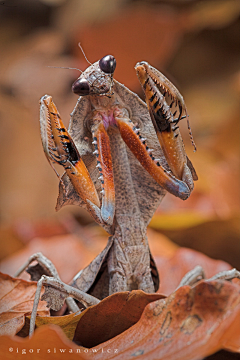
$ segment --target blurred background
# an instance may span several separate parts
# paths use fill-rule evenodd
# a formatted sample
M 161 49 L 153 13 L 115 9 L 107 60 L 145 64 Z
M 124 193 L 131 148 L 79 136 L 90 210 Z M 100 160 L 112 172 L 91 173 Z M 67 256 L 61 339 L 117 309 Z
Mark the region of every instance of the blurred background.
M 184 202 L 170 195 L 164 198 L 150 225 L 155 230 L 161 234 L 158 241 L 170 239 L 176 244 L 198 250 L 216 259 L 222 259 L 240 268 L 239 174 L 240 52 L 240 0 L 234 0 L 165 0 L 6 0 L 0 2 L 0 150 L 1 157 L 0 188 L 0 259 L 5 265 L 16 251 L 21 251 L 35 239 L 46 239 L 80 234 L 86 239 L 102 231 L 94 225 L 89 215 L 80 208 L 69 206 L 56 213 L 55 206 L 58 193 L 58 181 L 45 158 L 40 138 L 39 123 L 39 98 L 46 93 L 52 95 L 64 122 L 68 126 L 69 116 L 78 98 L 71 91 L 71 84 L 79 75 L 79 71 L 62 69 L 56 67 L 75 67 L 83 70 L 88 66 L 78 46 L 79 41 L 90 62 L 94 62 L 108 54 L 113 54 L 117 60 L 115 78 L 142 97 L 142 92 L 133 68 L 137 61 L 145 60 L 165 74 L 179 89 L 185 100 L 197 149 L 194 154 L 189 137 L 186 123 L 182 121 L 180 127 L 187 153 L 197 171 L 199 179 L 190 198 Z M 36 248 L 31 248 L 30 253 Z

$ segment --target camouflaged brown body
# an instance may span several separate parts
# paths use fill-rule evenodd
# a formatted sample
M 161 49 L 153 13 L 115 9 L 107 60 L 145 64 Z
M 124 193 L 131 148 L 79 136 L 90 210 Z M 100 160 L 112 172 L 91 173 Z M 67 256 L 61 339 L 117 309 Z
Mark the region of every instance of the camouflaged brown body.
M 115 208 L 115 223 L 113 227 L 102 225 L 106 230 L 112 234 L 114 233 L 117 223 L 122 222 L 118 217 L 119 212 L 129 214 L 140 213 L 144 228 L 147 226 L 166 191 L 144 170 L 141 164 L 137 162 L 134 156 L 124 143 L 117 128 L 112 127 L 108 129 L 111 146 L 114 173 L 116 201 Z M 103 101 L 103 107 L 107 107 L 111 103 L 112 105 L 117 104 L 127 109 L 133 123 L 137 123 L 143 137 L 147 138 L 149 147 L 154 148 L 154 154 L 161 159 L 163 166 L 168 170 L 168 166 L 160 146 L 150 118 L 146 104 L 135 94 L 116 81 L 114 79 L 114 87 L 113 85 L 114 96 L 110 98 L 104 97 L 98 97 L 99 105 Z M 92 106 L 91 98 L 86 97 L 80 97 L 72 114 L 68 130 L 79 152 L 83 159 L 98 193 L 100 193 L 101 187 L 101 183 L 98 177 L 97 160 L 93 154 L 92 135 L 89 126 L 89 119 L 91 118 Z M 62 179 L 65 185 L 67 196 L 65 196 L 61 182 L 57 206 L 58 211 L 62 206 L 72 204 L 84 207 L 86 206 L 75 191 L 71 183 L 65 174 Z M 119 181 L 122 177 L 126 167 L 129 168 L 129 176 L 125 178 L 121 187 L 116 189 Z M 123 160 L 118 164 L 122 156 L 120 149 L 122 146 L 125 150 L 126 154 Z M 133 213 L 131 211 L 133 199 L 137 202 Z M 129 198 L 128 192 L 131 187 L 133 197 Z M 99 196 L 101 201 L 101 194 Z
M 114 256 L 116 249 L 120 247 L 126 263 L 131 265 L 122 270 L 126 273 L 128 286 L 124 285 L 121 291 L 132 289 L 132 285 L 131 277 L 137 265 L 142 264 L 141 273 L 145 273 L 148 266 L 148 282 L 144 290 L 150 292 L 156 290 L 159 284 L 156 267 L 151 257 L 151 268 L 154 275 L 155 287 L 150 280 L 150 255 L 146 233 L 147 226 L 165 193 L 164 189 L 154 180 L 136 159 L 124 142 L 117 127 L 108 127 L 108 133 L 110 140 L 114 176 L 115 196 L 115 213 L 114 224 L 110 226 L 102 224 L 106 231 L 113 235 L 111 239 L 112 245 L 103 250 L 102 261 L 94 261 L 93 267 L 96 271 L 91 271 L 91 281 L 88 280 L 86 286 L 85 271 L 89 275 L 89 267 L 83 270 L 74 284 L 81 289 L 101 298 L 109 291 L 109 277 L 114 270 L 118 261 Z M 154 153 L 162 162 L 167 169 L 167 165 L 152 125 L 146 104 L 135 94 L 116 81 L 114 81 L 113 90 L 114 94 L 111 98 L 105 97 L 98 97 L 94 99 L 85 97 L 81 97 L 71 115 L 69 132 L 89 172 L 99 195 L 102 185 L 98 178 L 97 161 L 93 153 L 92 136 L 89 126 L 92 110 L 92 103 L 97 102 L 98 109 L 116 105 L 127 109 L 133 123 L 137 123 L 142 135 L 148 139 L 149 146 L 155 149 Z M 74 189 L 66 174 L 62 178 L 65 190 L 61 183 L 57 205 L 57 209 L 70 204 L 86 207 Z M 131 256 L 131 247 L 140 245 L 140 251 L 132 248 L 135 256 Z M 110 254 L 111 263 L 108 270 L 105 264 Z M 101 274 L 98 286 L 94 282 L 98 274 Z M 115 284 L 110 293 L 117 291 Z M 121 286 L 120 280 L 112 282 Z
M 91 181 L 85 176 L 83 181 L 94 185 L 101 204 L 100 208 L 87 200 L 87 193 L 82 194 L 68 174 L 64 173 L 60 181 L 59 192 L 56 209 L 58 210 L 63 206 L 72 204 L 81 206 L 91 213 L 93 217 L 111 236 L 105 249 L 93 260 L 91 264 L 75 276 L 72 285 L 101 299 L 109 294 L 120 291 L 129 291 L 135 289 L 140 289 L 149 292 L 157 291 L 159 284 L 158 273 L 153 259 L 150 253 L 146 233 L 147 226 L 164 195 L 166 190 L 184 200 L 189 197 L 191 190 L 182 179 L 178 179 L 172 174 L 154 128 L 147 106 L 138 96 L 113 79 L 105 60 L 109 59 L 114 61 L 112 56 L 106 56 L 86 69 L 74 83 L 73 90 L 76 94 L 81 95 L 74 110 L 71 115 L 68 139 L 72 141 L 88 171 Z M 42 132 L 43 142 L 47 147 L 48 139 Z M 110 145 L 111 153 L 105 151 Z M 107 73 L 102 70 L 101 65 L 105 67 Z M 81 177 L 79 168 L 79 176 L 76 169 L 76 176 Z M 69 153 L 69 161 L 71 161 L 71 153 Z M 48 98 L 47 94 L 41 101 Z M 57 137 L 56 143 L 60 141 Z

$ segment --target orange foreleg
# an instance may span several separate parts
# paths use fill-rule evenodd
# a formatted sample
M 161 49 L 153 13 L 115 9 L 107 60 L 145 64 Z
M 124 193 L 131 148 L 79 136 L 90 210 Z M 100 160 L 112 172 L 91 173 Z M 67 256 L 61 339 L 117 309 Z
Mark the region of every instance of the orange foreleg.
M 146 143 L 146 139 L 143 139 L 138 129 L 137 129 L 128 117 L 123 117 L 116 115 L 115 118 L 121 134 L 121 136 L 126 144 L 138 160 L 142 165 L 149 173 L 161 186 L 174 195 L 184 200 L 188 198 L 190 194 L 188 186 L 173 176 L 162 167 L 158 159 L 155 159 L 152 154 L 152 149 L 149 149 Z
M 179 179 L 185 181 L 191 191 L 193 187 L 192 175 L 196 181 L 197 177 L 193 167 L 189 170 L 188 165 L 189 161 L 186 155 L 183 142 L 181 136 L 178 125 L 178 123 L 182 117 L 182 110 L 186 113 L 186 109 L 184 101 L 181 95 L 175 87 L 159 72 L 165 81 L 161 86 L 162 91 L 160 91 L 160 86 L 158 82 L 159 80 L 155 73 L 155 77 L 148 64 L 144 63 L 140 64 L 137 64 L 136 69 L 138 77 L 145 94 L 147 104 L 158 139 L 172 173 Z M 172 107 L 174 103 L 178 106 L 179 114 L 178 118 L 174 119 L 175 113 L 172 113 Z M 168 104 L 165 97 L 166 93 L 171 100 L 171 104 Z
M 88 201 L 100 208 L 100 203 L 97 192 L 86 167 L 71 137 L 63 124 L 57 109 L 50 96 L 45 95 L 40 101 L 41 109 L 45 113 L 43 121 L 47 121 L 46 128 L 46 135 L 41 131 L 42 138 L 45 153 L 49 161 L 53 163 L 57 163 L 63 166 L 75 190 L 86 204 L 89 208 L 90 205 Z M 45 138 L 47 135 L 47 141 Z
M 101 216 L 104 221 L 109 224 L 112 224 L 115 211 L 115 196 L 114 183 L 112 162 L 110 145 L 110 141 L 106 130 L 99 114 L 94 117 L 93 125 L 91 129 L 93 138 L 94 152 L 97 158 L 97 165 L 99 172 L 99 178 L 101 182 L 102 188 L 102 197 Z

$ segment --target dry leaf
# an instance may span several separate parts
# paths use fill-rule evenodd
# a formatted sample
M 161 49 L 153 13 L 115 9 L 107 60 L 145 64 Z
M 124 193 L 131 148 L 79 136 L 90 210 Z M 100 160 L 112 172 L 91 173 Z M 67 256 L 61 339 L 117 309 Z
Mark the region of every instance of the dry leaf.
M 49 316 L 51 317 L 45 316 L 38 316 L 36 317 L 36 321 L 35 323 L 37 328 L 41 327 L 41 326 L 50 324 L 57 325 L 61 328 L 67 337 L 71 340 L 72 340 L 78 323 L 80 318 L 81 318 L 83 313 L 73 313 L 63 316 Z
M 0 289 L 1 287 L 0 296 L 0 334 L 3 335 L 14 335 L 24 326 L 25 320 L 25 315 L 31 313 L 33 305 L 34 296 L 36 291 L 37 283 L 32 281 L 27 281 L 19 279 L 13 278 L 5 274 L 0 273 Z M 49 315 L 49 310 L 46 305 L 46 301 L 40 301 L 38 307 L 38 314 Z
M 139 289 L 131 292 L 124 292 L 116 293 L 102 300 L 100 303 L 85 310 L 81 317 L 77 326 L 74 341 L 86 347 L 92 347 L 100 344 L 110 339 L 123 332 L 134 324 L 139 320 L 146 305 L 159 299 L 164 298 L 164 296 L 157 294 L 147 294 Z
M 185 286 L 181 288 L 166 299 L 158 300 L 148 305 L 145 309 L 139 322 L 123 333 L 103 344 L 103 351 L 109 348 L 114 349 L 118 349 L 118 354 L 115 356 L 105 354 L 104 359 L 112 358 L 122 360 L 132 359 L 135 356 L 141 355 L 141 359 L 146 360 L 162 359 L 167 360 L 195 360 L 203 358 L 223 348 L 232 351 L 240 351 L 240 299 L 239 295 L 240 287 L 240 282 L 232 283 L 225 281 L 217 281 L 207 282 L 201 281 L 198 285 L 193 288 Z M 102 359 L 101 354 L 96 354 L 94 359 Z
M 74 339 L 77 343 L 86 342 L 92 346 L 96 345 L 96 343 L 101 343 L 119 334 L 127 329 L 138 321 L 146 305 L 151 302 L 166 297 L 159 294 L 147 294 L 139 290 L 129 292 L 123 292 L 114 294 L 106 298 L 97 305 L 91 307 L 80 313 L 76 313 L 63 316 L 53 316 L 49 317 L 43 316 L 37 316 L 36 321 L 36 328 L 40 327 L 44 325 L 51 324 L 60 326 L 66 335 L 70 340 Z M 84 327 L 84 333 L 82 330 Z M 76 334 L 74 335 L 76 329 Z
M 207 279 L 222 271 L 226 270 L 230 270 L 232 267 L 224 261 L 212 259 L 205 255 L 199 252 L 190 249 L 184 248 L 179 248 L 171 258 L 155 257 L 155 261 L 159 272 L 160 280 L 160 285 L 159 292 L 167 295 L 171 294 L 178 286 L 184 275 L 198 265 L 203 267 L 205 274 Z
M 105 240 L 99 237 L 99 241 L 93 242 L 89 237 L 89 244 L 79 237 L 72 235 L 64 235 L 60 236 L 53 236 L 49 238 L 37 238 L 32 240 L 26 247 L 2 262 L 0 268 L 2 272 L 12 275 L 24 264 L 31 255 L 40 251 L 49 259 L 52 261 L 56 268 L 62 281 L 67 282 L 71 281 L 74 276 L 84 267 L 88 265 L 92 260 L 104 247 L 107 241 L 107 236 Z M 29 274 L 23 274 L 24 279 L 29 279 Z
M 32 338 L 23 339 L 16 336 L 12 337 L 8 336 L 4 336 L 0 337 L 0 358 L 2 359 L 15 360 L 17 355 L 24 354 L 24 360 L 49 360 L 54 359 L 69 360 L 70 357 L 73 360 L 82 360 L 89 359 L 89 356 L 83 356 L 85 350 L 79 348 L 72 342 L 67 338 L 59 327 L 55 325 L 46 325 L 36 330 Z
M 223 348 L 232 351 L 240 351 L 240 330 L 239 326 L 240 308 L 240 280 L 233 283 L 225 281 L 213 281 L 209 283 L 202 281 L 192 289 L 186 285 L 165 299 L 158 300 L 147 305 L 139 321 L 129 329 L 112 339 L 91 349 L 78 347 L 67 339 L 59 328 L 53 325 L 47 325 L 36 330 L 31 339 L 21 339 L 14 337 L 4 336 L 0 338 L 0 356 L 5 359 L 15 359 L 17 351 L 26 354 L 25 359 L 32 359 L 34 354 L 34 359 L 41 360 L 45 359 L 47 354 L 49 360 L 59 358 L 65 360 L 69 359 L 69 352 L 72 360 L 88 359 L 90 354 L 94 354 L 94 359 L 112 359 L 127 360 L 141 355 L 142 360 L 157 360 L 161 359 L 168 360 L 199 360 Z

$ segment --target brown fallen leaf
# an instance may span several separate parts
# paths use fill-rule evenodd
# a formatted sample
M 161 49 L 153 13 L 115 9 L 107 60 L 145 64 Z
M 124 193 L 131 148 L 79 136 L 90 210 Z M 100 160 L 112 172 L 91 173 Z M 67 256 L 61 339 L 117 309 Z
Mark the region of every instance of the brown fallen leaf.
M 75 340 L 82 343 L 85 346 L 96 346 L 92 349 L 98 353 L 103 350 L 102 358 L 107 359 L 107 350 L 110 349 L 113 357 L 115 348 L 119 351 L 115 342 L 119 337 L 122 337 L 122 346 L 129 356 L 128 348 L 131 344 L 127 335 L 128 331 L 132 329 L 139 324 L 140 328 L 138 332 L 143 331 L 145 338 L 142 342 L 143 346 L 147 346 L 153 336 L 151 330 L 142 325 L 142 319 L 144 319 L 146 308 L 144 308 L 148 303 L 148 299 L 141 298 L 141 301 L 133 301 L 140 299 L 128 297 L 128 306 L 123 306 L 126 302 L 126 293 L 120 293 L 108 298 L 104 300 L 96 307 L 91 308 L 76 317 L 75 314 L 58 318 L 50 317 L 39 317 L 39 322 L 37 325 L 46 330 L 46 326 L 42 327 L 43 323 L 53 322 L 63 327 L 63 329 L 71 339 L 76 325 L 76 320 L 80 319 L 76 333 Z M 220 271 L 230 269 L 231 266 L 222 261 L 213 260 L 202 254 L 192 250 L 173 247 L 170 242 L 166 239 L 165 244 L 162 249 L 158 249 L 157 242 L 159 240 L 155 232 L 150 230 L 149 234 L 149 238 L 153 238 L 153 249 L 155 254 L 156 262 L 160 271 L 161 282 L 160 287 L 160 291 L 166 294 L 172 293 L 186 272 L 192 269 L 197 265 L 201 265 L 205 271 L 208 278 Z M 216 349 L 212 347 L 210 338 L 206 340 L 207 354 L 213 353 L 219 349 L 226 348 L 234 351 L 238 351 L 235 335 L 236 329 L 231 322 L 229 323 L 223 320 L 226 334 L 233 331 L 234 335 L 229 342 L 230 337 L 220 339 Z M 166 301 L 167 307 L 170 306 L 170 311 L 174 314 L 171 306 L 179 306 L 174 303 L 176 297 L 172 294 Z M 155 326 L 155 317 L 148 314 L 150 329 Z M 155 330 L 158 335 L 165 320 L 160 318 L 157 325 L 160 328 Z M 223 305 L 231 318 L 231 311 L 235 312 L 235 303 L 228 312 L 228 305 Z M 219 318 L 215 318 L 215 327 L 221 329 Z M 58 349 L 65 344 L 59 340 L 54 347 Z M 211 297 L 206 299 L 203 295 L 202 301 L 205 305 L 208 301 L 212 302 Z M 102 347 L 101 343 L 108 340 L 106 344 L 110 344 L 108 348 Z M 185 360 L 185 350 L 180 347 L 177 352 L 183 351 L 182 356 Z M 181 305 L 181 299 L 185 297 L 179 292 L 178 300 Z M 153 300 L 152 296 L 161 296 L 157 294 L 151 294 L 146 296 Z M 148 349 L 144 347 L 141 349 L 136 349 L 136 351 L 143 350 L 143 355 Z M 162 299 L 160 303 L 154 302 L 159 310 Z M 198 298 L 198 307 L 201 308 L 201 302 Z M 147 354 L 146 359 L 152 359 L 151 355 Z M 164 350 L 157 347 L 156 352 Z M 185 347 L 185 342 L 181 340 L 182 346 Z M 228 282 L 224 282 L 224 286 L 229 286 Z M 92 350 L 82 348 L 87 352 Z M 167 245 L 167 252 L 163 249 Z M 175 353 L 172 359 L 177 358 Z M 66 258 L 62 258 L 63 264 Z M 219 302 L 222 302 L 220 294 Z M 196 319 L 193 316 L 193 324 Z M 131 294 L 136 294 L 139 292 L 133 292 Z M 115 301 L 117 298 L 123 300 Z M 71 239 L 70 234 L 67 238 Z M 157 355 L 156 359 L 161 358 Z M 133 352 L 136 355 L 141 354 Z M 59 263 L 60 268 L 62 268 L 61 264 Z M 189 305 L 195 306 L 193 303 Z M 42 345 L 38 347 L 42 349 Z M 164 360 L 166 355 L 164 352 Z M 96 238 L 100 237 L 97 234 Z M 80 246 L 79 250 L 83 249 Z M 63 268 L 67 267 L 64 264 Z M 111 346 L 113 340 L 113 347 Z M 144 312 L 141 318 L 143 310 Z
M 67 337 L 71 340 L 75 337 L 78 344 L 79 342 L 88 343 L 89 347 L 105 341 L 117 335 L 136 323 L 140 318 L 145 306 L 151 302 L 166 297 L 159 294 L 147 294 L 139 290 L 130 292 L 123 292 L 114 294 L 106 298 L 98 304 L 87 309 L 80 313 L 76 313 L 63 316 L 37 316 L 35 324 L 38 329 L 40 326 L 51 324 L 60 326 Z M 84 327 L 84 333 L 82 330 Z
M 136 290 L 129 292 L 124 292 L 116 293 L 102 300 L 100 303 L 85 310 L 81 317 L 77 326 L 73 340 L 79 344 L 84 344 L 84 346 L 89 348 L 100 344 L 120 334 L 133 325 L 139 320 L 146 305 L 154 301 L 164 298 L 166 297 L 159 294 L 147 294 L 140 290 Z
M 101 345 L 102 348 L 105 353 L 104 359 L 116 359 L 126 360 L 141 355 L 141 359 L 148 360 L 160 359 L 169 360 L 193 360 L 201 359 L 221 349 L 226 349 L 231 351 L 240 352 L 240 281 L 233 283 L 225 281 L 215 281 L 209 282 L 201 281 L 199 284 L 192 288 L 185 286 L 179 289 L 167 298 L 153 302 L 146 306 L 141 318 L 136 324 L 123 333 Z M 118 349 L 117 355 L 107 354 L 107 348 L 114 349 Z M 97 353 L 94 359 L 103 359 L 102 355 Z
M 89 237 L 89 244 L 87 244 L 79 237 L 68 234 L 69 235 L 54 236 L 47 238 L 34 238 L 27 246 L 1 262 L 0 270 L 5 273 L 12 275 L 26 262 L 31 255 L 40 251 L 49 259 L 53 262 L 58 272 L 60 277 L 64 282 L 68 282 L 83 268 L 89 264 L 92 260 L 105 246 L 105 242 L 107 242 L 107 236 L 104 240 L 100 238 L 93 243 Z M 20 276 L 25 279 L 29 279 L 29 274 L 24 273 Z
M 25 359 L 32 359 L 34 353 L 34 359 L 41 360 L 45 359 L 47 353 L 49 360 L 58 358 L 69 359 L 69 352 L 74 360 L 85 359 L 94 354 L 94 359 L 101 359 L 128 360 L 141 355 L 142 360 L 157 360 L 161 359 L 168 360 L 199 360 L 221 349 L 226 349 L 231 351 L 240 352 L 240 299 L 239 295 L 240 287 L 240 280 L 233 283 L 225 281 L 214 281 L 210 282 L 202 281 L 194 287 L 185 286 L 179 289 L 167 298 L 158 300 L 147 305 L 139 321 L 127 330 L 110 340 L 93 348 L 78 347 L 67 339 L 60 328 L 51 324 L 38 328 L 31 339 L 20 339 L 16 337 L 4 336 L 0 337 L 0 356 L 5 359 L 14 360 L 17 353 L 25 353 Z M 84 326 L 81 331 L 85 331 Z
M 54 325 L 46 325 L 38 329 L 37 329 L 32 338 L 23 339 L 19 337 L 4 336 L 0 337 L 0 358 L 5 360 L 15 360 L 17 355 L 24 354 L 24 359 L 29 360 L 46 360 L 46 358 L 49 360 L 54 359 L 69 360 L 70 357 L 73 360 L 82 360 L 89 359 L 89 356 L 84 355 L 84 348 L 79 348 L 65 336 L 62 330 L 58 326 Z
M 35 324 L 37 328 L 41 327 L 41 326 L 50 324 L 57 325 L 61 328 L 67 337 L 71 340 L 72 340 L 77 326 L 80 318 L 81 318 L 83 313 L 73 313 L 63 316 L 38 316 L 37 315 Z
M 19 279 L 13 278 L 8 275 L 0 273 L 0 335 L 14 335 L 24 326 L 25 320 L 25 315 L 31 313 L 33 305 L 33 302 L 37 286 L 37 283 L 32 281 L 27 281 Z M 45 316 L 49 315 L 49 310 L 46 305 L 46 301 L 40 301 L 38 307 L 38 314 L 45 315 Z
M 200 265 L 204 270 L 207 279 L 224 270 L 229 270 L 232 268 L 229 264 L 225 262 L 220 260 L 216 260 L 212 259 L 205 255 L 199 252 L 186 248 L 179 248 L 171 258 L 165 258 L 160 256 L 154 257 L 159 272 L 160 280 L 160 287 L 158 291 L 163 294 L 168 295 L 175 291 L 179 284 L 185 274 L 193 269 L 196 265 Z

